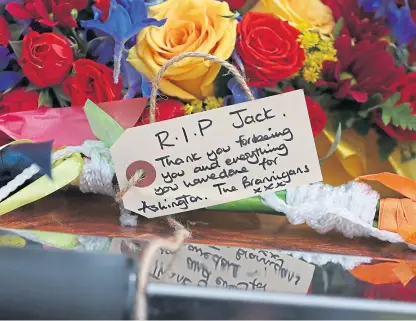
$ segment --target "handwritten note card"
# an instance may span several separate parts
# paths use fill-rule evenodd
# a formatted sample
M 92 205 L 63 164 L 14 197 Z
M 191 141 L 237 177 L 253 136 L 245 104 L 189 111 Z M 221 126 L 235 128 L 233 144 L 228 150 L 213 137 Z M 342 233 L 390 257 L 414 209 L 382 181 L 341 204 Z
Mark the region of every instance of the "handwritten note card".
M 322 180 L 322 177 L 303 92 L 300 90 L 249 102 L 139 127 L 128 129 L 112 147 L 111 152 L 120 186 L 126 186 L 129 178 L 139 169 L 144 170 L 146 176 L 125 194 L 123 200 L 125 208 L 150 218 L 182 212 L 242 199 L 270 191 L 277 191 Z
M 206 287 L 216 287 L 249 291 L 296 293 L 305 294 L 311 283 L 315 267 L 310 264 L 274 250 L 266 250 L 219 246 L 212 246 L 196 244 L 187 244 L 174 254 L 165 249 L 160 249 L 154 260 L 149 273 L 151 281 L 174 284 L 191 285 Z M 111 252 L 126 252 L 120 245 L 122 241 L 116 239 L 112 246 Z

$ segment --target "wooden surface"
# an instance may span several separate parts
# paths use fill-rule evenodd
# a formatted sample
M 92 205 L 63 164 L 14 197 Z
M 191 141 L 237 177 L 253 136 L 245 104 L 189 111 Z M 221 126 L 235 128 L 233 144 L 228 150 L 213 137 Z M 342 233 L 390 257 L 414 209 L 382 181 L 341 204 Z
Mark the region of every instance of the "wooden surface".
M 416 252 L 407 249 L 407 245 L 397 244 L 391 244 L 373 239 L 359 238 L 349 239 L 337 233 L 319 234 L 305 225 L 295 226 L 290 225 L 284 216 L 251 213 L 229 212 L 221 212 L 201 210 L 183 214 L 178 218 L 193 231 L 193 242 L 199 243 L 293 250 L 322 252 L 388 258 L 411 259 L 416 260 Z M 120 227 L 119 222 L 119 213 L 117 205 L 110 198 L 96 195 L 84 195 L 74 191 L 63 193 L 57 193 L 0 217 L 0 228 L 29 229 L 77 234 L 106 236 L 113 237 L 148 237 L 152 235 L 166 235 L 172 232 L 164 219 L 141 219 L 138 227 L 132 228 Z

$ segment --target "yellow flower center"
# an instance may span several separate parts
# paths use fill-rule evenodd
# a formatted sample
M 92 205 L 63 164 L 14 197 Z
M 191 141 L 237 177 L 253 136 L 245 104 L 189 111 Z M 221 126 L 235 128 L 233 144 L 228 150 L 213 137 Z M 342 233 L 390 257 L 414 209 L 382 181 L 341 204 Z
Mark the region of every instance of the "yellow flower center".
M 351 84 L 353 85 L 357 84 L 357 80 L 355 79 L 353 75 L 347 72 L 341 72 L 340 77 L 341 80 L 350 79 L 351 79 Z
M 184 106 L 184 108 L 185 114 L 190 115 L 188 114 L 196 113 L 204 111 L 203 106 L 203 104 L 201 100 L 194 100 Z
M 219 97 L 220 98 L 214 97 L 207 97 L 204 101 L 205 105 L 205 109 L 208 110 L 215 109 L 223 106 L 224 100 L 223 102 L 223 98 Z
M 298 41 L 300 42 L 302 47 L 305 49 L 306 59 L 304 65 L 301 72 L 303 79 L 309 82 L 316 82 L 320 77 L 323 65 L 324 62 L 328 60 L 333 61 L 337 61 L 336 54 L 336 50 L 334 47 L 334 43 L 333 39 L 329 37 L 325 37 L 319 34 L 316 30 L 310 29 L 304 29 L 299 37 Z
M 224 102 L 223 98 L 219 97 L 215 97 L 209 96 L 211 97 L 207 97 L 204 101 L 198 100 L 194 100 L 191 102 L 185 105 L 184 108 L 185 114 L 191 114 L 201 112 L 206 110 L 210 110 L 218 108 L 223 107 Z

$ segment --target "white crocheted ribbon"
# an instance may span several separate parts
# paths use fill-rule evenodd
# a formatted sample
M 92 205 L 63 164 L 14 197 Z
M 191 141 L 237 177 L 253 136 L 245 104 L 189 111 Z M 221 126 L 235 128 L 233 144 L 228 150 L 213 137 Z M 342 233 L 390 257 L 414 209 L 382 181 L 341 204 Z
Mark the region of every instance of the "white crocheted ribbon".
M 93 141 L 89 140 L 84 142 L 84 144 L 80 146 L 70 146 L 56 151 L 53 155 L 53 161 L 65 158 L 75 153 L 81 153 L 84 157 L 84 166 L 79 181 L 79 187 L 82 192 L 100 194 L 111 196 L 115 197 L 115 191 L 112 184 L 112 180 L 115 172 L 109 149 L 100 141 Z
M 85 193 L 92 193 L 106 195 L 114 197 L 116 192 L 113 186 L 113 177 L 115 172 L 111 157 L 110 151 L 102 142 L 87 140 L 80 146 L 70 146 L 60 149 L 52 154 L 52 162 L 69 157 L 75 153 L 79 153 L 83 156 L 84 164 L 79 180 L 79 190 Z M 33 164 L 24 170 L 5 186 L 0 189 L 0 201 L 4 199 L 39 172 L 39 167 L 35 164 Z M 133 215 L 120 204 L 120 222 L 122 226 L 137 226 L 138 220 L 137 216 Z
M 84 159 L 84 164 L 82 172 L 80 176 L 79 185 L 80 190 L 85 193 L 94 193 L 112 196 L 115 196 L 115 191 L 112 185 L 112 181 L 114 173 L 114 168 L 109 150 L 102 142 L 96 141 L 86 141 L 82 146 L 72 146 L 61 149 L 52 154 L 52 160 L 53 162 L 70 156 L 75 153 L 79 153 L 83 155 Z M 36 164 L 33 164 L 25 169 L 5 186 L 0 189 L 0 201 L 4 199 L 27 181 L 37 174 L 40 169 Z
M 100 194 L 106 195 L 114 197 L 116 192 L 113 186 L 112 180 L 115 172 L 109 149 L 100 141 L 86 141 L 83 145 L 67 147 L 54 153 L 53 160 L 61 159 L 69 156 L 74 153 L 81 153 L 84 157 L 84 165 L 79 182 L 79 187 L 82 192 Z M 120 202 L 120 222 L 121 226 L 137 226 L 138 222 L 138 218 L 137 215 L 132 215 L 130 211 L 126 210 Z
M 377 202 L 379 198 L 379 194 L 373 190 L 366 184 L 353 181 L 338 187 L 330 186 L 322 183 L 318 183 L 302 186 L 287 190 L 286 202 L 280 199 L 273 193 L 266 193 L 261 196 L 264 204 L 272 208 L 278 212 L 284 213 L 291 224 L 296 225 L 305 223 L 320 233 L 326 233 L 332 230 L 340 232 L 345 236 L 350 238 L 355 237 L 373 237 L 393 243 L 400 243 L 404 242 L 401 236 L 395 233 L 378 229 L 372 226 L 376 210 Z

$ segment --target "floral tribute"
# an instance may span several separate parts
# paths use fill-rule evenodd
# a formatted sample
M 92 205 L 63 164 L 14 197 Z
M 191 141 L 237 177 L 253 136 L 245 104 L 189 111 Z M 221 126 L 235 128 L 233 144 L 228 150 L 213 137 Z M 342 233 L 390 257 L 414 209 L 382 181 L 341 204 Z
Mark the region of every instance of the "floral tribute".
M 323 130 L 334 131 L 338 128 L 355 130 L 359 135 L 365 136 L 371 131 L 376 133 L 380 158 L 385 161 L 394 150 L 416 142 L 416 7 L 415 0 L 148 0 L 0 0 L 0 117 L 3 125 L 16 119 L 14 115 L 32 115 L 34 111 L 46 116 L 36 118 L 36 128 L 40 128 L 49 121 L 48 110 L 64 107 L 80 109 L 88 99 L 97 104 L 150 96 L 150 81 L 168 60 L 184 52 L 197 52 L 208 53 L 231 62 L 237 66 L 246 79 L 256 99 L 297 89 L 304 89 L 313 132 L 317 137 Z M 217 64 L 195 58 L 189 58 L 168 69 L 163 77 L 159 89 L 164 99 L 160 102 L 157 119 L 164 120 L 247 101 L 244 93 L 233 77 Z M 1 129 L 1 144 L 19 136 Z M 146 108 L 135 126 L 149 123 L 148 112 Z M 65 124 L 76 121 L 76 117 L 63 118 L 69 113 L 61 113 L 60 123 Z

